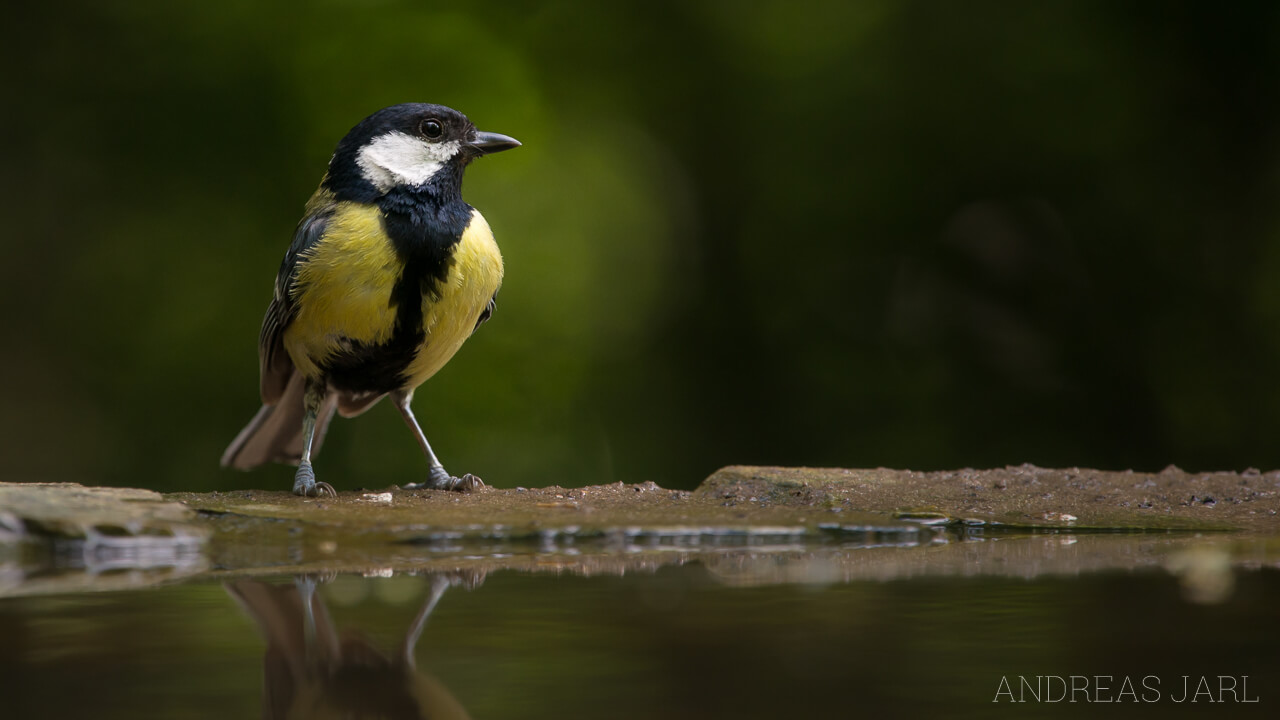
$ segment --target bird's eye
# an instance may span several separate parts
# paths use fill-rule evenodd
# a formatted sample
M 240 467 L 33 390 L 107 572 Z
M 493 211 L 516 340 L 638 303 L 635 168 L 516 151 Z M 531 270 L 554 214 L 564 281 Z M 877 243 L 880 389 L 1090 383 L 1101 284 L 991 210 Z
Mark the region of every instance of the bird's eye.
M 443 133 L 443 127 L 440 121 L 435 118 L 430 118 L 422 121 L 420 128 L 421 133 L 426 137 L 430 139 L 435 139 L 440 137 Z

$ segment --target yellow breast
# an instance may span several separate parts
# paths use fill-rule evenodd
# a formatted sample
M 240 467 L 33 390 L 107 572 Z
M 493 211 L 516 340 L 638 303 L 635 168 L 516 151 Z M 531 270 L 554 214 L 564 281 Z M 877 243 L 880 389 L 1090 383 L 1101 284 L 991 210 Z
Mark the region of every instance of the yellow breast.
M 375 206 L 339 202 L 322 241 L 308 252 L 293 282 L 293 299 L 298 312 L 284 335 L 284 344 L 298 369 L 312 378 L 322 373 L 317 364 L 345 349 L 348 340 L 374 345 L 390 341 L 395 327 L 397 309 L 391 302 L 392 291 L 404 267 L 383 229 L 381 211 Z M 489 226 L 478 211 L 473 211 L 471 221 L 455 247 L 447 277 L 435 297 L 423 296 L 424 342 L 405 373 L 408 388 L 416 387 L 443 367 L 470 335 L 482 311 L 502 282 L 503 262 Z
M 353 203 L 338 203 L 323 239 L 308 251 L 298 270 L 291 289 L 297 314 L 285 333 L 284 344 L 295 364 L 306 375 L 314 377 L 320 372 L 315 363 L 342 349 L 344 339 L 376 344 L 388 341 L 394 329 L 395 309 L 390 303 L 390 296 L 402 266 L 382 227 L 381 213 L 377 207 Z
M 408 387 L 415 387 L 433 375 L 448 362 L 472 333 L 481 314 L 501 284 L 504 270 L 502 258 L 489 226 L 479 211 L 473 210 L 472 218 L 455 250 L 447 278 L 441 286 L 438 298 L 423 297 L 425 341 L 416 358 L 407 371 Z

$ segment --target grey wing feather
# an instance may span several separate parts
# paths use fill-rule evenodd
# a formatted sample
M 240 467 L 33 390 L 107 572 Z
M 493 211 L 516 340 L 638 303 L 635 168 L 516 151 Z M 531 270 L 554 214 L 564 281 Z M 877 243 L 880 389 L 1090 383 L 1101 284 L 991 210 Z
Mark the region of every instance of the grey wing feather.
M 259 341 L 260 367 L 260 394 L 264 404 L 273 405 L 282 397 L 293 370 L 293 364 L 283 346 L 283 333 L 292 318 L 292 308 L 288 306 L 288 301 L 277 297 L 272 300 L 265 315 Z
M 338 394 L 338 413 L 346 418 L 354 417 L 366 411 L 381 399 L 386 394 L 370 393 L 357 393 L 343 392 Z
M 267 462 L 277 462 L 296 465 L 300 459 L 303 447 L 303 398 L 305 382 L 300 374 L 292 373 L 280 398 L 275 404 L 263 406 L 249 423 L 232 442 L 222 456 L 221 466 L 245 470 L 251 469 Z M 318 454 L 329 424 L 338 408 L 338 393 L 332 392 L 325 397 L 318 411 L 316 430 L 312 447 L 312 454 Z
M 496 308 L 496 292 L 491 298 L 486 307 L 481 313 L 477 320 L 472 332 L 473 335 L 479 328 L 483 324 L 490 319 Z
M 273 298 L 264 317 L 259 339 L 260 371 L 260 393 L 264 404 L 271 405 L 278 401 L 284 393 L 293 372 L 293 364 L 283 345 L 284 333 L 296 314 L 290 290 L 305 252 L 321 239 L 334 212 L 333 203 L 325 203 L 311 211 L 300 221 L 276 278 Z

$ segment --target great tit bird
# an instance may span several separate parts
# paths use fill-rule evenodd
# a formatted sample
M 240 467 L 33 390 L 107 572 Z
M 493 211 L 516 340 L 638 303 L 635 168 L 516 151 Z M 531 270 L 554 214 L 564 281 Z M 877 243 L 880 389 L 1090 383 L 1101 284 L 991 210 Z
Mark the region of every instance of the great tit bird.
M 394 653 L 383 652 L 360 633 L 350 630 L 339 632 L 312 578 L 296 577 L 294 585 L 275 585 L 244 578 L 223 586 L 256 623 L 267 645 L 264 657 L 263 717 L 273 720 L 291 718 L 422 718 L 464 720 L 470 715 L 439 680 L 415 666 L 416 645 L 433 610 L 449 586 L 476 582 L 454 575 L 432 575 L 428 595 Z
M 504 265 L 487 221 L 461 197 L 462 172 L 473 159 L 521 145 L 512 137 L 478 130 L 463 114 L 441 105 L 410 103 L 384 108 L 361 121 L 339 142 L 321 184 L 307 204 L 279 270 L 259 338 L 261 410 L 229 445 L 220 464 L 246 470 L 271 461 L 297 464 L 293 493 L 312 497 L 337 494 L 329 484 L 316 481 L 312 462 L 334 413 L 353 418 L 389 394 L 421 446 L 430 467 L 426 482 L 412 486 L 464 490 L 481 485 L 477 477 L 452 477 L 437 458 L 409 406 L 415 389 L 444 366 L 473 332 L 492 315 Z

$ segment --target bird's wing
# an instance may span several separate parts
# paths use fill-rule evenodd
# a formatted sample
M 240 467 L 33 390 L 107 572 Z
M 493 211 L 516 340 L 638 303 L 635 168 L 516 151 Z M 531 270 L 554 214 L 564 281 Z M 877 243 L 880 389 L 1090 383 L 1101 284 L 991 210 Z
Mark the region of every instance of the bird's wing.
M 302 219 L 296 229 L 277 276 L 272 300 L 265 315 L 259 338 L 260 376 L 260 392 L 264 404 L 271 405 L 277 402 L 284 393 L 294 369 L 292 361 L 283 345 L 284 333 L 297 313 L 290 292 L 300 265 L 306 261 L 306 251 L 315 245 L 323 235 L 333 214 L 335 206 L 332 196 L 321 189 L 312 198 Z
M 487 305 L 478 318 L 472 332 L 473 335 L 479 328 L 483 324 L 490 319 L 496 308 L 496 298 L 497 294 L 496 291 L 489 301 Z

